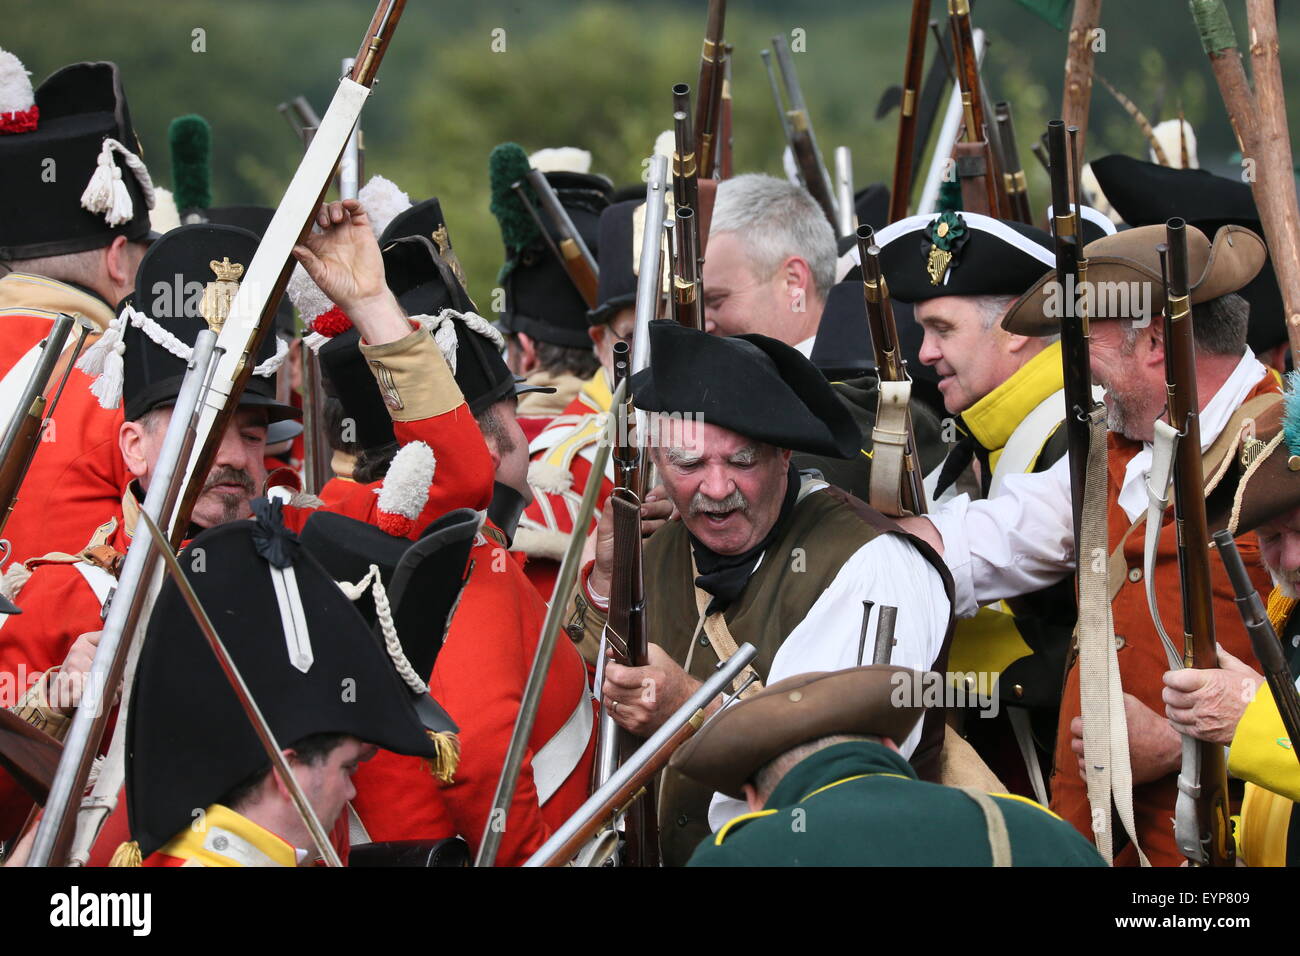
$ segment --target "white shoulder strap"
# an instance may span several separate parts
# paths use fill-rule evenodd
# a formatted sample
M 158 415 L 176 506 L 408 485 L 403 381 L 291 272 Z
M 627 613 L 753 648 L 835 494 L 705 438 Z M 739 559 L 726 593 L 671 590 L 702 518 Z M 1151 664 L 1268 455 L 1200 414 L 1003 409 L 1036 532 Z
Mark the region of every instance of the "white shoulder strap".
M 117 584 L 117 579 L 107 571 L 97 566 L 84 561 L 80 561 L 72 566 L 77 570 L 90 586 L 102 608 L 107 600 L 109 595 Z
M 1033 465 L 1044 445 L 1058 424 L 1065 418 L 1066 412 L 1063 388 L 1050 395 L 1029 412 L 1009 438 L 991 475 L 989 497 L 996 497 L 1007 475 L 1026 473 Z
M 0 421 L 10 421 L 13 417 L 23 392 L 40 357 L 42 349 L 39 342 L 22 356 L 16 364 L 0 380 Z

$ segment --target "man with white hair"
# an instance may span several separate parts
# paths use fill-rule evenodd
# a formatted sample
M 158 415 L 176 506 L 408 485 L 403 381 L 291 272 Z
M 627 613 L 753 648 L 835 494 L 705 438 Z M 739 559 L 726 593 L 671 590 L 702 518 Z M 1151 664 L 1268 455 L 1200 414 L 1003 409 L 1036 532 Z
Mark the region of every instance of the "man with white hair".
M 719 183 L 708 240 L 703 275 L 706 332 L 721 335 L 760 333 L 795 347 L 809 357 L 827 296 L 835 281 L 836 243 L 835 233 L 815 200 L 801 187 L 764 174 L 745 174 Z

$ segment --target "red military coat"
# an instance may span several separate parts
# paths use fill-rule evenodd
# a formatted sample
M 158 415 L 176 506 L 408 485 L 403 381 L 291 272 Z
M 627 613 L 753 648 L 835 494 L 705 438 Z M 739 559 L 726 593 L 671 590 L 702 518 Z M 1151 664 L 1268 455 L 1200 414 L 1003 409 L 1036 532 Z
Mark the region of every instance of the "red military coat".
M 102 599 L 91 586 L 92 579 L 104 584 L 102 576 L 89 572 L 84 563 L 36 563 L 31 577 L 16 598 L 23 614 L 0 619 L 0 688 L 12 688 L 17 698 L 46 670 L 61 663 L 80 634 L 101 629 Z M 428 501 L 413 525 L 413 536 L 440 515 L 461 506 L 483 511 L 490 501 L 495 471 L 477 424 L 464 401 L 450 410 L 424 419 L 393 422 L 399 445 L 422 440 L 434 451 L 437 479 L 430 488 Z M 0 772 L 0 839 L 20 827 L 31 804 L 25 793 L 5 774 Z M 372 523 L 378 523 L 377 485 L 352 484 L 329 510 Z M 108 542 L 123 554 L 128 549 L 138 507 L 133 496 L 122 496 L 119 490 L 113 535 Z M 286 506 L 283 510 L 285 525 L 299 532 L 313 509 Z M 84 548 L 97 521 L 82 531 L 74 553 Z M 11 707 L 18 701 L 3 699 L 0 706 Z M 450 381 L 450 373 L 443 364 L 440 371 Z
M 1142 570 L 1145 524 L 1130 535 L 1123 549 L 1129 574 L 1111 604 L 1115 630 L 1122 689 L 1163 717 L 1163 676 L 1169 664 L 1147 606 Z M 1093 836 L 1085 783 L 1078 771 L 1078 760 L 1071 748 L 1070 722 L 1081 713 L 1079 668 L 1075 659 L 1068 670 L 1062 700 L 1051 785 L 1051 808 L 1091 840 Z M 1185 861 L 1174 840 L 1173 821 L 1177 792 L 1175 774 L 1133 788 L 1135 826 L 1139 843 L 1153 866 L 1178 866 Z M 1178 644 L 1182 617 L 1174 512 L 1169 508 L 1163 521 L 1156 564 L 1157 603 L 1165 629 Z M 1216 642 L 1242 660 L 1253 660 L 1253 653 L 1234 599 L 1234 591 L 1217 556 L 1210 560 L 1213 590 Z M 1111 433 L 1108 438 L 1108 528 L 1110 547 L 1116 547 L 1131 523 L 1117 501 L 1128 461 L 1141 449 L 1139 444 Z M 1270 580 L 1259 561 L 1258 541 L 1253 533 L 1237 539 L 1238 547 L 1256 588 L 1268 589 Z M 1278 391 L 1277 379 L 1269 373 L 1245 398 Z M 1137 855 L 1130 845 L 1116 855 L 1116 865 L 1137 865 Z
M 494 536 L 478 542 L 472 552 L 474 568 L 433 671 L 429 690 L 458 724 L 461 759 L 452 785 L 441 785 L 418 758 L 382 752 L 360 767 L 353 779 L 358 792 L 353 804 L 372 841 L 432 839 L 461 835 L 476 853 L 486 825 L 547 609 L 517 563 Z M 589 693 L 586 666 L 571 642 L 561 635 L 555 650 L 517 786 L 508 813 L 496 863 L 505 866 L 522 864 L 587 798 L 594 754 L 595 704 Z M 534 761 L 539 750 L 562 733 L 577 734 L 580 707 L 591 717 L 581 758 L 541 807 Z
M 603 370 L 598 370 L 560 416 L 552 420 L 530 444 L 530 466 L 528 480 L 534 497 L 522 517 L 514 539 L 514 549 L 527 555 L 526 573 L 546 601 L 550 600 L 561 560 L 574 528 L 574 520 L 589 478 L 595 452 L 598 447 L 612 399 Z M 613 466 L 609 464 L 601 481 L 595 512 L 585 535 L 594 530 L 600 511 L 613 487 Z
M 104 410 L 90 391 L 92 379 L 74 367 L 69 375 L 54 415 L 37 450 L 3 535 L 11 544 L 10 560 L 20 560 L 51 551 L 74 552 L 83 547 L 87 536 L 114 508 L 128 476 L 117 442 L 123 418 L 122 409 Z M 0 403 L 0 420 L 8 422 L 29 375 L 29 365 L 60 312 L 80 313 L 103 329 L 115 316 L 111 306 L 90 292 L 56 280 L 22 273 L 12 273 L 0 279 Z M 52 398 L 65 364 L 59 364 L 47 394 Z M 65 353 L 69 358 L 80 331 L 74 326 Z

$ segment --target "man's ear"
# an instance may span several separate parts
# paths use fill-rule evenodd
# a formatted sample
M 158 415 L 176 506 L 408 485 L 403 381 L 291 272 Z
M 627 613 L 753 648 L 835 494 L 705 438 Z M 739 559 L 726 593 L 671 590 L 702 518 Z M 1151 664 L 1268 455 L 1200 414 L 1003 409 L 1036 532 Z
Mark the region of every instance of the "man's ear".
M 133 288 L 135 277 L 135 267 L 134 258 L 128 245 L 128 240 L 123 236 L 117 236 L 105 249 L 104 267 L 106 273 L 116 287 L 129 289 Z
M 1011 333 L 1005 333 L 1006 349 L 1009 354 L 1016 354 L 1032 342 L 1040 341 L 1037 337 L 1023 335 Z
M 124 421 L 119 432 L 119 447 L 127 468 L 136 479 L 144 477 L 148 470 L 145 429 L 141 421 Z
M 799 256 L 791 256 L 786 260 L 781 269 L 785 290 L 790 298 L 792 312 L 801 312 L 808 310 L 810 298 L 814 295 L 815 291 L 811 268 L 806 260 Z
M 763 802 L 759 797 L 756 789 L 750 783 L 744 783 L 743 788 L 744 798 L 751 812 L 757 812 L 763 810 Z
M 788 468 L 792 455 L 792 451 L 789 449 L 778 449 L 780 455 L 781 463 L 784 468 Z
M 1147 353 L 1143 358 L 1144 364 L 1151 365 L 1159 365 L 1162 369 L 1165 361 L 1164 334 L 1163 322 L 1153 318 L 1147 328 L 1140 331 L 1149 336 Z

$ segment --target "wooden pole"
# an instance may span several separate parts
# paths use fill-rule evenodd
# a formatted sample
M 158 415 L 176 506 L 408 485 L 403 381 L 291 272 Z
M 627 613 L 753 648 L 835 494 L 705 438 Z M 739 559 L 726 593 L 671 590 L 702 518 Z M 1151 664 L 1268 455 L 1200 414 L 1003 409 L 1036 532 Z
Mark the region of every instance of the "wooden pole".
M 1243 156 L 1243 179 L 1249 180 L 1282 297 L 1286 326 L 1295 363 L 1300 363 L 1300 221 L 1278 51 L 1278 35 L 1272 0 L 1246 0 L 1251 36 L 1250 52 L 1256 92 L 1251 91 L 1237 43 L 1222 0 L 1191 0 L 1191 8 Z
M 1089 114 L 1093 73 L 1093 33 L 1099 23 L 1102 0 L 1076 0 L 1069 32 L 1062 111 L 1061 115 L 1066 127 L 1078 126 L 1078 155 L 1083 156 Z

